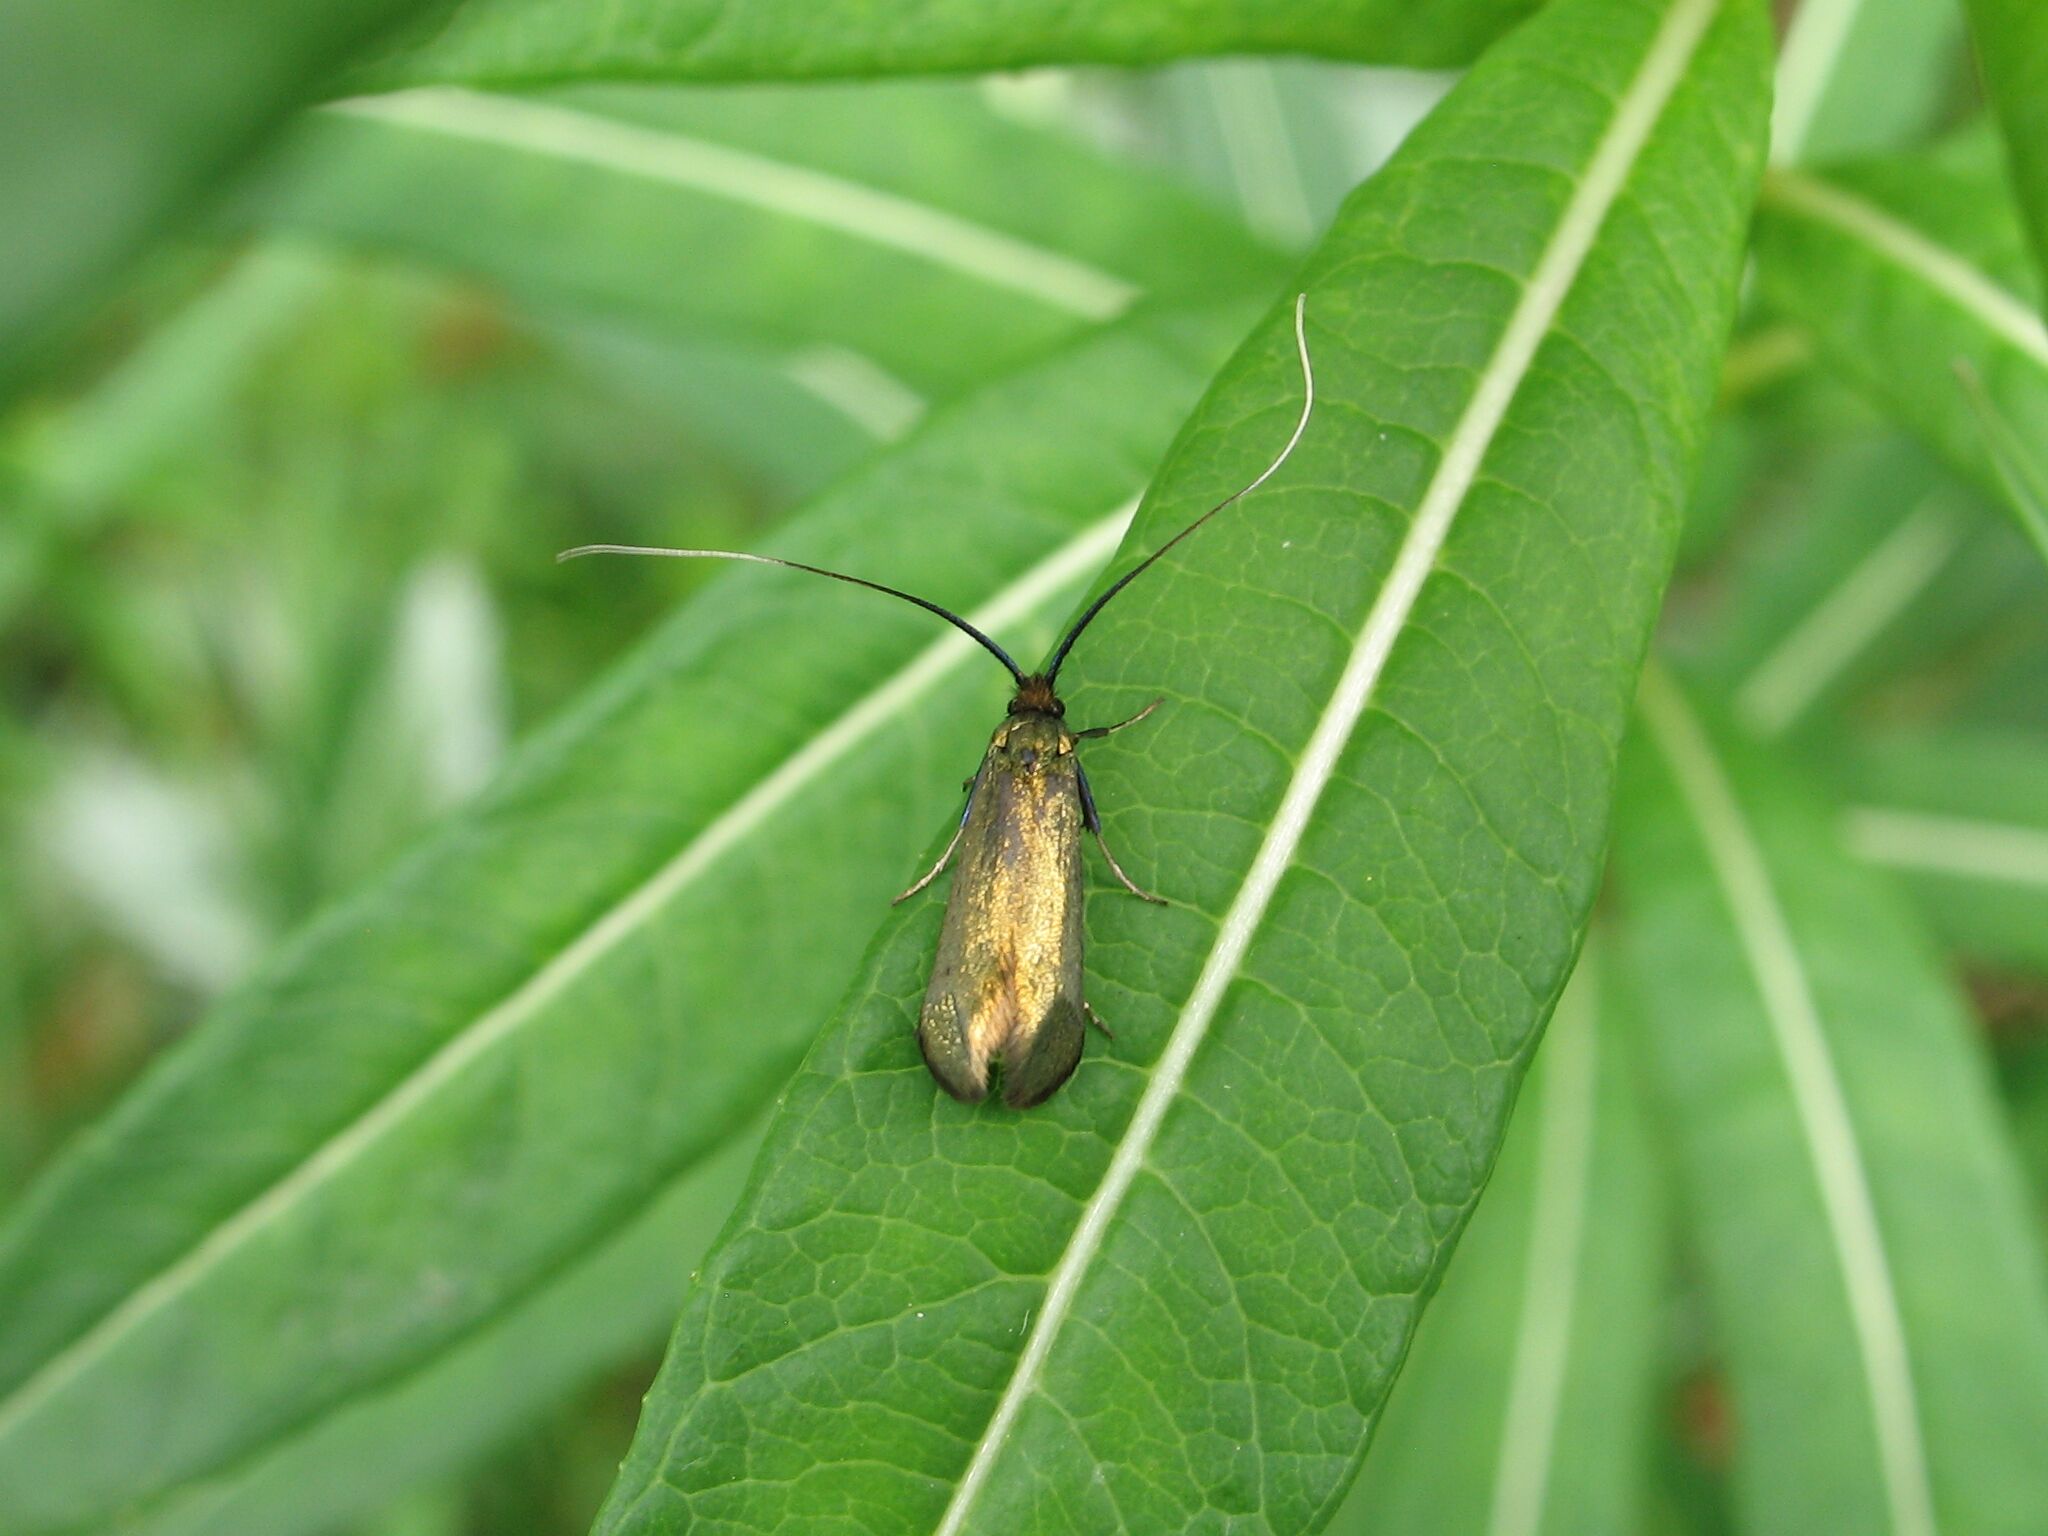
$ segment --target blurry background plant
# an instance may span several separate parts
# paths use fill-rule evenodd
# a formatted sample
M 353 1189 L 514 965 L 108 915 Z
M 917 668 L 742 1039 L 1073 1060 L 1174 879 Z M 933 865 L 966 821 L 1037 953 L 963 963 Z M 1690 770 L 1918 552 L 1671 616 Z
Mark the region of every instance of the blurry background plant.
M 339 978 L 350 921 L 386 901 L 513 951 L 546 950 L 673 848 L 631 799 L 589 852 L 555 826 L 552 858 L 592 859 L 590 883 L 543 912 L 544 861 L 509 866 L 490 818 L 429 832 L 496 775 L 509 743 L 558 717 L 506 804 L 557 794 L 548 764 L 635 741 L 650 783 L 697 742 L 641 695 L 780 630 L 743 591 L 693 631 L 686 612 L 592 694 L 589 681 L 712 573 L 665 562 L 556 568 L 552 551 L 592 539 L 744 547 L 831 486 L 797 551 L 881 572 L 941 538 L 922 589 L 951 600 L 1075 550 L 1005 622 L 1039 638 L 1115 544 L 1082 526 L 1137 491 L 1212 372 L 1337 209 L 1525 5 L 1479 0 L 1288 26 L 1221 4 L 1118 29 L 1109 3 L 1001 36 L 939 6 L 907 43 L 771 6 L 753 42 L 697 39 L 696 5 L 644 6 L 624 42 L 535 0 L 480 0 L 444 30 L 367 0 L 152 40 L 118 0 L 31 1 L 0 21 L 0 370 L 13 389 L 1 422 L 0 1206 L 20 1213 L 0 1248 L 0 1530 L 544 1532 L 584 1530 L 612 1481 L 690 1269 L 731 1207 L 769 1099 L 828 1016 L 887 893 L 947 813 L 942 790 L 908 810 L 890 762 L 872 759 L 715 894 L 782 982 L 759 1005 L 775 1055 L 692 1037 L 693 1062 L 734 1081 L 541 1262 L 409 1353 L 364 1352 L 344 1388 L 224 1410 L 185 1458 L 143 1447 L 180 1375 L 91 1355 L 95 1326 L 242 1217 L 264 1185 L 121 1182 L 200 1154 L 194 1135 L 276 1142 L 285 1183 L 428 1053 L 400 1048 L 327 1100 L 242 1041 L 318 1027 L 292 966 Z M 2021 193 L 2039 196 L 2048 26 L 2024 5 L 1977 4 L 1996 100 L 1984 105 L 1963 16 L 1948 0 L 1804 0 L 1785 25 L 1754 254 L 1658 643 L 1727 716 L 1725 764 L 1667 680 L 1623 797 L 1621 880 L 1596 1012 L 1640 1010 L 1640 1042 L 1594 1053 L 1569 1003 L 1357 1488 L 1344 1530 L 1884 1528 L 1808 1522 L 1771 1444 L 1774 1349 L 1826 1356 L 1861 1304 L 1821 1287 L 1820 1322 L 1741 1234 L 1775 1220 L 1853 1252 L 1823 1178 L 1815 1211 L 1772 1214 L 1751 1197 L 1793 1176 L 1729 1127 L 1744 1092 L 1687 1065 L 1744 1037 L 1712 977 L 1756 937 L 1712 915 L 1715 809 L 1755 811 L 1822 1014 L 1859 986 L 1946 1018 L 1945 969 L 1970 999 L 1969 1060 L 1875 1028 L 1836 1063 L 1884 1221 L 1920 1389 L 1978 1405 L 1921 1410 L 1925 1449 L 1833 1469 L 1901 1531 L 1916 1530 L 1916 1476 L 1951 1529 L 2038 1530 L 2048 1510 L 1999 1454 L 1943 1463 L 1941 1412 L 2044 1425 L 2038 1244 L 2048 1204 L 2048 568 L 2041 560 L 2048 359 Z M 911 781 L 933 790 L 971 761 L 990 690 L 938 682 L 906 720 Z M 1887 1158 L 1985 1168 L 1983 1227 L 1953 1240 L 1898 1213 Z M 269 979 L 226 1005 L 216 1035 L 26 1197 L 38 1170 L 281 942 Z M 55 1359 L 62 1392 L 101 1369 L 107 1404 L 77 1409 L 106 1443 L 34 1475 L 58 1491 L 20 1504 Z M 561 1049 L 615 1071 L 627 1031 L 665 1029 L 660 974 L 603 1020 L 568 1012 Z M 821 698 L 788 690 L 685 701 L 799 743 L 825 723 Z M 1948 1241 L 2005 1255 L 1992 1340 L 1951 1339 L 1941 1317 L 1984 1309 L 1977 1269 L 1922 1273 Z M 782 899 L 779 877 L 826 828 L 858 827 L 833 874 Z M 1044 462 L 1056 395 L 1107 435 L 1085 463 Z M 1832 863 L 1827 831 L 1917 901 L 1910 921 Z M 1012 67 L 979 79 L 735 85 L 702 81 Z M 952 426 L 906 460 L 874 457 L 943 407 Z M 692 1002 L 745 1015 L 755 977 L 734 973 Z M 295 1262 L 358 1263 L 344 1238 L 274 1260 L 288 1295 Z M 408 985 L 402 956 L 362 976 L 364 1007 Z M 1803 1405 L 1855 1441 L 1865 1412 L 1821 1396 Z M 502 995 L 482 954 L 448 1006 Z M 2032 1184 L 2024 1220 L 2001 1202 L 2016 1148 Z M 907 507 L 895 533 L 859 515 L 897 487 Z M 1934 1076 L 1933 1114 L 1970 1120 L 1925 1132 L 1910 1100 Z M 366 892 L 306 940 L 287 937 L 348 892 Z M 853 622 L 920 644 L 931 637 L 859 608 Z M 721 737 L 738 792 L 766 779 Z M 725 929 L 685 909 L 657 937 Z M 197 1281 L 176 1308 L 232 1310 Z M 473 866 L 478 910 L 445 910 Z M 1175 57 L 1300 50 L 1344 59 Z

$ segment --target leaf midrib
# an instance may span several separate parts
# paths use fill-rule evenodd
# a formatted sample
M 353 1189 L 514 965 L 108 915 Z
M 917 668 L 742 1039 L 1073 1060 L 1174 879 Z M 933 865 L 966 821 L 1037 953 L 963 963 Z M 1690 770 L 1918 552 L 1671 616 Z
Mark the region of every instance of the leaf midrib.
M 1795 10 L 1780 51 L 1770 135 L 1772 160 L 1796 163 L 1803 156 L 1806 139 L 1825 99 L 1865 0 L 1807 0 Z
M 2048 889 L 2048 828 L 1883 805 L 1853 805 L 1844 814 L 1844 836 L 1851 850 L 1868 862 L 1894 868 Z
M 1585 956 L 1546 1035 L 1535 1184 L 1530 1204 L 1526 1265 L 1487 1536 L 1535 1536 L 1541 1528 L 1568 1369 L 1582 1267 L 1581 1245 L 1591 1193 L 1599 1063 L 1597 978 Z
M 1839 1265 L 1865 1379 L 1892 1529 L 1899 1536 L 1934 1536 L 1937 1527 L 1905 1329 L 1860 1142 L 1800 952 L 1756 839 L 1707 735 L 1674 683 L 1654 664 L 1645 670 L 1637 706 L 1648 737 L 1664 760 L 1697 833 L 1753 981 L 1790 1090 Z
M 1743 678 L 1733 700 L 1742 722 L 1762 737 L 1778 736 L 1795 724 L 1819 696 L 1928 585 L 1960 543 L 1966 521 L 1948 498 L 1938 491 L 1928 496 L 1847 571 Z
M 2003 342 L 2048 369 L 2048 327 L 2026 302 L 1954 251 L 1867 198 L 1808 174 L 1780 169 L 1766 175 L 1762 199 L 1765 206 L 1825 224 L 1857 240 L 1887 262 L 1939 294 Z
M 473 142 L 519 148 L 552 159 L 589 165 L 789 216 L 956 271 L 1092 321 L 1115 318 L 1139 296 L 1140 287 L 1094 266 L 942 209 L 835 175 L 670 130 L 629 123 L 553 103 L 445 85 L 344 100 L 321 110 Z
M 1675 0 L 1629 82 L 1458 421 L 1337 684 L 1295 768 L 1275 817 L 1220 925 L 1215 940 L 1095 1194 L 1091 1196 L 1051 1277 L 1018 1361 L 937 1527 L 938 1536 L 958 1536 L 1048 1358 L 1109 1228 L 1138 1174 L 1306 829 L 1441 549 L 1494 437 L 1640 152 L 1718 10 L 1719 0 Z
M 983 653 L 964 635 L 950 629 L 853 704 L 704 826 L 650 877 L 609 907 L 495 1006 L 471 1019 L 368 1109 L 317 1147 L 290 1172 L 216 1226 L 175 1261 L 142 1284 L 0 1400 L 0 1442 L 144 1323 L 193 1288 L 253 1236 L 329 1182 L 473 1061 L 516 1031 L 727 852 L 863 741 L 895 725 L 904 710 L 959 666 Z M 1106 564 L 1138 504 L 1134 498 L 1083 529 L 968 615 L 972 623 L 991 634 L 1018 623 Z

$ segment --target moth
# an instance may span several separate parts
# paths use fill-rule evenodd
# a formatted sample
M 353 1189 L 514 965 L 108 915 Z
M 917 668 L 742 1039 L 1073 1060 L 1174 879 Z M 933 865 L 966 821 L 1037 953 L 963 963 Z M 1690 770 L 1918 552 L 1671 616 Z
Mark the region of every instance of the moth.
M 868 588 L 916 605 L 952 624 L 996 658 L 1013 680 L 1014 694 L 967 789 L 966 805 L 951 840 L 934 865 L 895 900 L 900 903 L 926 889 L 957 859 L 916 1035 L 933 1078 L 954 1098 L 974 1103 L 985 1098 L 998 1068 L 1003 1102 L 1015 1110 L 1039 1105 L 1065 1083 L 1079 1063 L 1089 1023 L 1109 1033 L 1084 999 L 1082 834 L 1093 838 L 1113 876 L 1134 896 L 1163 903 L 1130 879 L 1109 849 L 1077 746 L 1135 725 L 1158 707 L 1159 699 L 1114 725 L 1070 729 L 1057 688 L 1058 674 L 1083 631 L 1125 587 L 1214 516 L 1264 484 L 1287 461 L 1307 428 L 1314 402 L 1314 380 L 1304 330 L 1305 296 L 1296 296 L 1293 331 L 1303 379 L 1303 407 L 1290 438 L 1263 472 L 1191 522 L 1108 586 L 1065 631 L 1042 670 L 1026 673 L 1003 647 L 964 617 L 930 600 L 863 577 L 775 557 L 731 551 L 592 544 L 563 552 L 558 560 L 601 554 L 721 559 L 779 566 Z

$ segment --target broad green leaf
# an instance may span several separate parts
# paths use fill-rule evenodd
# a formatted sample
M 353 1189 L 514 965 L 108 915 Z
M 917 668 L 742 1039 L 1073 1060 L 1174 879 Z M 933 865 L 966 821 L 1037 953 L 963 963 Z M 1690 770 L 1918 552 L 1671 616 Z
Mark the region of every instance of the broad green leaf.
M 1658 1312 L 1665 1253 L 1657 1154 L 1640 1107 L 1639 1074 L 1623 1054 L 1630 1041 L 1615 1026 L 1608 979 L 1589 945 L 1560 1003 L 1519 1097 L 1498 1165 L 1416 1337 L 1351 1495 L 1329 1529 L 1359 1536 L 1432 1536 L 1445 1530 L 1510 1536 L 1638 1530 L 1658 1364 Z
M 2003 132 L 2008 169 L 2029 227 L 2036 259 L 2044 276 L 2048 276 L 2048 12 L 2032 0 L 1965 0 L 1986 93 Z
M 1039 64 L 1149 64 L 1200 54 L 1309 53 L 1366 62 L 1436 68 L 1463 64 L 1537 7 L 1540 0 L 1343 0 L 1316 6 L 1275 6 L 1252 0 L 1190 0 L 1169 6 L 1134 6 L 1119 0 L 1003 0 L 917 0 L 882 13 L 856 9 L 826 13 L 799 0 L 758 0 L 737 11 L 714 0 L 630 0 L 598 10 L 573 0 L 475 0 L 445 20 L 419 29 L 365 77 L 376 83 L 548 83 L 576 79 L 777 80 L 1010 70 Z
M 1737 1437 L 1735 1489 L 1747 1532 L 1854 1531 L 1916 1536 L 2034 1531 L 2048 1497 L 2048 1280 L 2012 1153 L 1968 1019 L 1927 944 L 1880 878 L 1843 856 L 1828 812 L 1802 789 L 1789 766 L 1709 725 L 1673 679 L 1648 673 L 1615 829 L 1622 918 L 1644 999 L 1644 1019 L 1725 1360 Z
M 987 658 L 915 611 L 789 573 L 746 570 L 689 606 L 579 706 L 525 748 L 499 783 L 382 880 L 325 915 L 174 1051 L 21 1202 L 0 1240 L 0 1496 L 10 1535 L 84 1523 L 266 1450 L 483 1328 L 633 1216 L 670 1178 L 737 1132 L 783 1081 L 933 826 L 950 815 L 981 724 L 1004 696 Z M 1149 468 L 1244 318 L 1243 312 L 1137 319 L 965 401 L 826 497 L 787 536 L 789 553 L 862 569 L 961 605 L 1017 645 L 1044 644 L 1052 620 L 1108 556 Z
M 451 1475 L 579 1387 L 656 1350 L 693 1270 L 731 1208 L 760 1138 L 749 1133 L 733 1139 L 674 1181 L 628 1222 L 516 1305 L 420 1368 L 321 1416 L 252 1460 L 119 1516 L 121 1536 L 291 1536 L 335 1530 L 341 1522 L 375 1513 L 414 1488 Z
M 1207 300 L 1279 281 L 1274 257 L 1230 219 L 1155 177 L 1108 161 L 1057 134 L 1000 119 L 963 86 L 697 90 L 578 88 L 517 97 L 446 88 L 356 99 L 311 116 L 295 148 L 239 199 L 230 218 L 414 256 L 491 280 L 522 301 L 630 321 L 641 329 L 791 352 L 850 351 L 918 392 L 955 392 L 1126 308 L 1141 293 Z
M 2002 417 L 2027 441 L 2048 435 L 2048 333 L 2036 309 L 2039 287 L 1988 139 L 1974 136 L 1937 152 L 1857 162 L 1817 174 L 1779 170 L 1767 178 L 1755 236 L 1759 268 L 1766 296 L 1813 333 L 1822 357 L 1884 410 L 1995 497 L 2005 490 L 1982 425 L 1957 376 L 1959 364 L 1972 370 Z
M 0 208 L 6 209 L 7 237 L 0 245 L 0 385 L 12 380 L 45 340 L 77 315 L 116 268 L 267 137 L 289 113 L 318 92 L 335 70 L 406 18 L 430 8 L 423 0 L 310 0 L 290 6 L 141 7 L 118 0 L 16 0 L 0 11 Z
M 936 1094 L 912 1038 L 940 907 L 912 903 L 886 924 L 846 1002 L 786 1094 L 747 1197 L 687 1307 L 600 1529 L 1145 1530 L 1317 1527 L 1333 1513 L 1418 1317 L 1490 1167 L 1522 1066 L 1570 969 L 1601 861 L 1613 755 L 1711 394 L 1763 132 L 1768 29 L 1758 7 L 1563 0 L 1486 58 L 1344 209 L 1303 275 L 1320 404 L 1295 455 L 1274 480 L 1129 589 L 1074 653 L 1070 714 L 1085 723 L 1163 695 L 1160 718 L 1092 753 L 1096 795 L 1124 865 L 1173 904 L 1143 907 L 1098 881 L 1089 912 L 1091 997 L 1113 1029 L 1054 1100 L 1025 1116 Z M 1188 423 L 1127 543 L 1126 562 L 1251 476 L 1286 436 L 1299 391 L 1285 309 L 1275 308 Z
M 1952 730 L 1916 733 L 1854 745 L 1827 764 L 1844 800 L 1843 839 L 1850 851 L 1903 877 L 1927 924 L 1951 946 L 1972 959 L 2048 976 L 2048 765 L 2048 744 L 2016 733 Z

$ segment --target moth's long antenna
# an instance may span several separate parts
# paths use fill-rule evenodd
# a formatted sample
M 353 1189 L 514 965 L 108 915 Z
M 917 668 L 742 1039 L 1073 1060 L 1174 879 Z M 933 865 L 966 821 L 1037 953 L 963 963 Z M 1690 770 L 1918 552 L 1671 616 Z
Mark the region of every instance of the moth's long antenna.
M 771 565 L 832 578 L 902 599 L 946 620 L 990 652 L 1021 686 L 1025 675 L 1010 655 L 995 641 L 963 617 L 931 601 L 902 590 L 845 573 L 775 557 L 731 551 L 597 544 L 573 548 L 557 554 L 557 562 L 597 554 L 719 559 Z
M 1314 404 L 1314 378 L 1304 330 L 1305 293 L 1297 295 L 1294 313 L 1294 331 L 1305 390 L 1301 414 L 1291 436 L 1275 458 L 1258 476 L 1202 514 L 1118 579 L 1083 612 L 1057 646 L 1045 671 L 1046 681 L 1051 684 L 1082 631 L 1119 592 L 1175 546 L 1217 514 L 1264 484 L 1289 458 L 1306 430 Z

